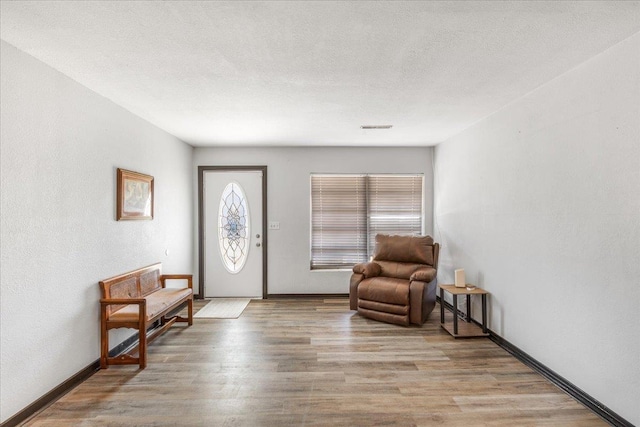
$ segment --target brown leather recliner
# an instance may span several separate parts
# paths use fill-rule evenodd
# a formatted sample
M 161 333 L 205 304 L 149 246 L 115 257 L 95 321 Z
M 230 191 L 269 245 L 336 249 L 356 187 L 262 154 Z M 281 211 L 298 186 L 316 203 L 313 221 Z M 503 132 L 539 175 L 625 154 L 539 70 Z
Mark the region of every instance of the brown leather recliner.
M 420 325 L 424 323 L 435 306 L 437 281 L 436 282 L 439 246 L 430 236 L 393 236 L 378 234 L 376 238 L 376 249 L 372 262 L 361 263 L 354 266 L 350 282 L 350 310 L 357 310 L 360 315 L 381 321 L 403 325 L 416 324 Z

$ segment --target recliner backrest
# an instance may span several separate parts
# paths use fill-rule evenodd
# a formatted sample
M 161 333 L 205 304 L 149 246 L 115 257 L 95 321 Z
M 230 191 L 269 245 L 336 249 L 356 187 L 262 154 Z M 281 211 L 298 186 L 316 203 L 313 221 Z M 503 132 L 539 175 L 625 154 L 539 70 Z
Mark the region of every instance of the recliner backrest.
M 417 264 L 422 264 L 434 266 L 434 242 L 432 236 L 406 236 L 377 234 L 376 237 L 376 246 L 373 261 L 387 261 Z

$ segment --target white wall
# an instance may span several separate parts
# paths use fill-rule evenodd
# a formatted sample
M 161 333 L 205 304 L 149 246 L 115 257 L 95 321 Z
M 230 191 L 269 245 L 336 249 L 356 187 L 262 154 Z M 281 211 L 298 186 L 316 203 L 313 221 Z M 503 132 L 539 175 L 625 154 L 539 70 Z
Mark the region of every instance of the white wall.
M 490 328 L 634 424 L 640 425 L 638 398 L 640 391 L 640 322 L 638 314 L 640 299 L 640 37 L 638 33 L 492 115 L 456 137 L 436 147 L 435 153 L 435 238 L 444 242 L 439 275 L 440 283 L 451 282 L 454 268 L 465 268 L 468 278 L 490 291 Z
M 8 44 L 1 41 L 1 99 L 1 275 L 0 418 L 4 421 L 99 358 L 99 280 L 159 261 L 164 262 L 164 272 L 192 272 L 192 148 Z M 115 221 L 115 187 L 117 166 L 155 176 L 156 201 L 154 221 Z M 114 333 L 113 347 L 132 332 L 125 330 Z
M 432 234 L 432 148 L 364 148 L 314 147 L 300 148 L 282 147 L 278 148 L 196 148 L 194 155 L 194 170 L 197 166 L 258 165 L 267 165 L 268 221 L 280 221 L 280 230 L 268 230 L 268 293 L 276 294 L 348 293 L 350 271 L 310 271 L 310 173 L 423 173 L 425 177 L 425 233 Z M 194 184 L 198 180 L 194 174 Z

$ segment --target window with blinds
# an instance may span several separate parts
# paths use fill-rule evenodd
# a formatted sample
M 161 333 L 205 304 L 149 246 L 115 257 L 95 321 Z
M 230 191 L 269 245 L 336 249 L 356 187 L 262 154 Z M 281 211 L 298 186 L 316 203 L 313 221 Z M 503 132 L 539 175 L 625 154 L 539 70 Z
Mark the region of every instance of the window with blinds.
M 349 268 L 357 263 L 367 261 L 373 253 L 375 246 L 375 235 L 379 233 L 388 234 L 417 235 L 422 234 L 423 215 L 422 211 L 423 175 L 335 175 L 311 174 L 311 269 L 330 269 Z

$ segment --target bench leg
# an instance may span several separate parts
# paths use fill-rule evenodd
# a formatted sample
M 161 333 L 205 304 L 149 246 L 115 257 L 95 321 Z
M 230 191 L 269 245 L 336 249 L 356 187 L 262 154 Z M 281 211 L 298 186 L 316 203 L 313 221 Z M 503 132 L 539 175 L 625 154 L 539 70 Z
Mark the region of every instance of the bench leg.
M 101 352 L 100 363 L 101 369 L 107 369 L 108 365 L 109 347 L 109 332 L 107 328 L 106 321 L 106 312 L 105 307 L 102 307 L 101 314 Z
M 139 349 L 138 347 L 139 355 L 139 365 L 140 369 L 146 369 L 147 343 L 146 318 L 146 305 L 141 305 L 139 309 L 139 324 L 138 328 L 139 332 Z
M 193 298 L 192 298 L 188 300 L 188 324 L 189 326 L 193 325 Z

